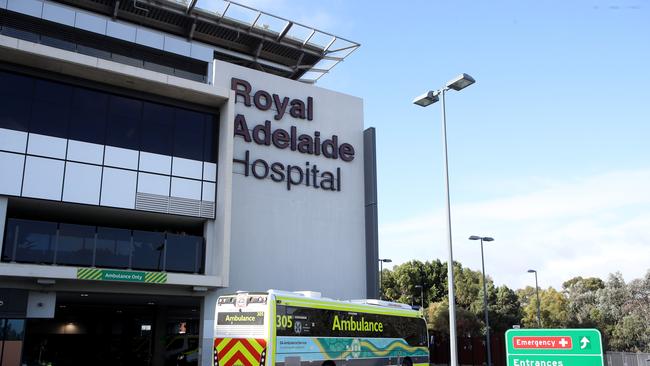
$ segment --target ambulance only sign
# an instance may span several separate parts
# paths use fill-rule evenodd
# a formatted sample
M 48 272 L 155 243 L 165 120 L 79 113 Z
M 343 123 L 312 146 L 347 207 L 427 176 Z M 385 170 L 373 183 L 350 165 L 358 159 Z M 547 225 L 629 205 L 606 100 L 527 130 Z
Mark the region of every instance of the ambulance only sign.
M 507 366 L 603 366 L 603 352 L 600 332 L 596 329 L 513 329 L 506 332 L 507 358 Z

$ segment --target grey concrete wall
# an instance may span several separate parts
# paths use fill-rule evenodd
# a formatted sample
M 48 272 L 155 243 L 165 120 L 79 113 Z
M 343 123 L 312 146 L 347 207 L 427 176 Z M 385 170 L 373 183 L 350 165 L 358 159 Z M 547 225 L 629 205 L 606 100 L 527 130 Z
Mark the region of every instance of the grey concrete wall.
M 365 160 L 364 164 L 365 188 L 365 222 L 366 244 L 366 258 L 367 298 L 379 298 L 378 270 L 378 215 L 377 192 L 376 146 L 376 132 L 374 128 L 369 128 L 364 131 L 364 156 Z
M 321 141 L 337 136 L 339 145 L 347 142 L 355 148 L 354 160 L 349 161 L 296 151 L 274 145 L 249 142 L 239 136 L 234 137 L 233 159 L 244 161 L 247 151 L 250 157 L 247 176 L 244 162 L 232 165 L 232 219 L 228 288 L 220 292 L 232 292 L 237 290 L 264 291 L 271 288 L 290 291 L 303 290 L 320 291 L 324 296 L 343 299 L 362 298 L 367 295 L 365 231 L 363 101 L 358 98 L 215 60 L 215 86 L 230 87 L 232 78 L 244 79 L 251 84 L 251 96 L 261 90 L 268 93 L 270 102 L 275 104 L 273 94 L 280 100 L 299 100 L 306 104 L 310 96 L 313 102 L 313 120 L 290 115 L 288 106 L 281 117 L 276 104 L 265 109 L 256 107 L 251 97 L 251 106 L 246 106 L 241 95 L 237 99 L 233 113 L 244 115 L 249 133 L 255 133 L 255 126 L 270 124 L 270 134 L 279 129 L 290 131 L 292 127 L 300 134 L 314 137 L 319 131 Z M 317 189 L 305 183 L 288 188 L 286 180 L 275 181 L 269 176 L 259 179 L 253 176 L 252 165 L 257 164 L 257 173 L 264 173 L 264 167 L 259 158 L 269 165 L 278 163 L 302 168 L 317 166 L 319 172 L 335 172 L 340 169 L 340 191 Z M 257 102 L 267 103 L 262 96 Z

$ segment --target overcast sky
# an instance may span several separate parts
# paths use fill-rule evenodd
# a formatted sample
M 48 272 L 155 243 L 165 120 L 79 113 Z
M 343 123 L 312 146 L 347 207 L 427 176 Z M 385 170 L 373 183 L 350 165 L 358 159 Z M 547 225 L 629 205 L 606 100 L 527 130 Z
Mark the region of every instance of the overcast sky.
M 469 235 L 493 236 L 496 240 L 486 247 L 486 272 L 498 283 L 517 288 L 535 283 L 533 276 L 525 272 L 530 268 L 538 269 L 540 286 L 560 287 L 562 282 L 576 275 L 606 277 L 610 272 L 621 271 L 627 281 L 643 276 L 650 266 L 650 0 L 567 1 L 559 0 L 539 1 L 372 1 L 240 0 L 247 4 L 361 43 L 362 47 L 320 80 L 317 85 L 364 98 L 366 126 L 377 128 L 378 142 L 380 257 L 392 259 L 395 265 L 410 260 L 447 259 L 439 103 L 423 109 L 411 104 L 412 98 L 430 89 L 437 89 L 462 71 L 473 76 L 478 82 L 461 92 L 448 92 L 447 110 L 454 260 L 480 271 L 480 252 L 477 243 L 466 240 Z

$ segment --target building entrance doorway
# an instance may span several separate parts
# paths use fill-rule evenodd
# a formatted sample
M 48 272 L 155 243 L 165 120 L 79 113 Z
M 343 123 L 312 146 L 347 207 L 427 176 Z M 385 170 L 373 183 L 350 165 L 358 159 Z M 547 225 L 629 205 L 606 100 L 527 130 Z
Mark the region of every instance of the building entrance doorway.
M 134 366 L 162 366 L 197 365 L 198 355 L 199 309 L 200 297 L 181 297 L 80 293 L 57 293 L 57 305 L 54 319 L 27 319 L 25 326 L 25 337 L 23 351 L 23 364 L 32 365 L 75 366 L 79 365 Z

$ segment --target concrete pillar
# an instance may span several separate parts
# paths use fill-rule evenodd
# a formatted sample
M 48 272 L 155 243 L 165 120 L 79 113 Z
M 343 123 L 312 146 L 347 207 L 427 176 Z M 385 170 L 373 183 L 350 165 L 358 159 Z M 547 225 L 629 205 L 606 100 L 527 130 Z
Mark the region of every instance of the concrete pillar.
M 199 365 L 204 366 L 209 366 L 213 365 L 213 352 L 215 321 L 216 304 L 218 296 L 216 291 L 209 291 L 205 296 L 201 304 L 201 317 L 199 334 L 200 338 L 199 358 Z
M 377 187 L 376 148 L 376 134 L 374 128 L 369 128 L 364 131 L 364 174 L 365 196 L 365 228 L 366 250 L 366 285 L 367 289 L 366 294 L 367 298 L 379 298 L 380 293 L 378 275 L 378 260 L 379 256 L 378 251 L 378 226 Z
M 7 215 L 8 202 L 8 198 L 5 196 L 0 196 L 0 253 L 2 253 L 5 233 L 5 226 Z
M 157 306 L 154 322 L 151 342 L 152 342 L 152 360 L 151 364 L 154 366 L 163 366 L 165 359 L 164 360 L 165 344 L 166 330 L 168 315 L 168 310 L 166 306 Z

